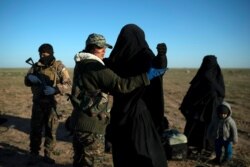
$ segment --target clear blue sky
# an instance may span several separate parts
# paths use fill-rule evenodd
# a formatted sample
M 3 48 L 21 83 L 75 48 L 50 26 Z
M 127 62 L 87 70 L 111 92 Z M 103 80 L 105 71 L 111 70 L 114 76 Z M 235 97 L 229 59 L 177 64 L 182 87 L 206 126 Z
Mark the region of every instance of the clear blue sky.
M 73 56 L 85 47 L 85 41 L 89 34 L 94 32 L 104 35 L 108 43 L 114 45 L 121 28 L 128 23 L 135 23 L 143 29 L 146 35 L 146 38 L 152 50 L 156 53 L 156 44 L 164 41 L 168 47 L 168 52 L 169 68 L 199 68 L 203 57 L 208 54 L 213 54 L 217 56 L 219 64 L 223 68 L 250 68 L 250 0 L 122 0 L 92 0 L 19 0 L 0 0 L 0 68 L 7 67 L 30 67 L 24 62 L 28 57 L 32 57 L 36 62 L 39 58 L 37 48 L 43 43 L 51 43 L 54 48 L 56 58 L 62 60 L 67 67 L 74 67 Z M 107 48 L 106 57 L 111 53 Z

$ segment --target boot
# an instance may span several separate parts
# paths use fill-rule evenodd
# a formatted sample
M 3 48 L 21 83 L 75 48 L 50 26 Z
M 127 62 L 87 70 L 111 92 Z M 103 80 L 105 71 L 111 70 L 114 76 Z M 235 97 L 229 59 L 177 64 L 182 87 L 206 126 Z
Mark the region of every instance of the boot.
M 36 164 L 38 164 L 40 160 L 40 158 L 38 152 L 33 152 L 31 151 L 29 155 L 27 166 L 36 166 Z
M 215 158 L 211 160 L 212 163 L 218 165 L 220 164 L 220 158 L 219 157 L 215 157 Z

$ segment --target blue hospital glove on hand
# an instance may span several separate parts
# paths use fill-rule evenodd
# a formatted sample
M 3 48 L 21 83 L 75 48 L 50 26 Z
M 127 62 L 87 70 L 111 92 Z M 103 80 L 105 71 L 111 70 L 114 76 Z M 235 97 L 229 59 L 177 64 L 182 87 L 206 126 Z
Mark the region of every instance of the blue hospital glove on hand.
M 45 89 L 43 90 L 45 95 L 52 95 L 56 93 L 56 89 L 50 86 L 45 86 Z
M 36 76 L 31 74 L 27 76 L 28 80 L 33 84 L 41 84 L 42 83 L 41 80 Z
M 149 80 L 153 80 L 152 79 L 161 75 L 164 74 L 167 69 L 167 68 L 162 69 L 150 68 L 148 72 L 147 71 L 147 76 Z

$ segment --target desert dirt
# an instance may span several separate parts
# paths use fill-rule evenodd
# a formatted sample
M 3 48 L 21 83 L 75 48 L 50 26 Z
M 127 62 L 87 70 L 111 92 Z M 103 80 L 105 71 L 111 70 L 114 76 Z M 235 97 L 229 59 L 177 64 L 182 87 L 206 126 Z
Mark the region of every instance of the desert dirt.
M 23 79 L 26 73 L 27 69 L 0 69 L 0 91 L 1 95 L 0 100 L 0 116 L 9 120 L 0 126 L 0 167 L 23 167 L 27 166 L 29 155 L 29 133 L 31 112 L 32 102 L 31 103 L 32 96 L 30 88 L 24 86 Z M 224 78 L 226 89 L 226 100 L 231 104 L 233 112 L 233 117 L 237 124 L 239 136 L 239 143 L 233 146 L 234 151 L 233 156 L 233 161 L 227 166 L 234 167 L 250 167 L 250 114 L 248 113 L 250 110 L 250 69 L 223 69 Z M 189 87 L 189 83 L 196 73 L 197 69 L 170 69 L 164 76 L 165 110 L 165 114 L 169 121 L 171 128 L 174 128 L 182 132 L 185 125 L 185 120 L 178 109 Z M 64 127 L 65 120 L 70 114 L 72 107 L 70 103 L 64 95 L 59 100 L 58 111 L 63 112 L 63 117 L 60 121 L 60 124 L 57 135 L 57 144 L 55 153 L 52 157 L 56 160 L 56 165 L 48 165 L 41 161 L 36 165 L 40 167 L 46 166 L 63 167 L 68 167 L 72 166 L 72 159 L 73 153 L 70 134 Z M 215 166 L 208 162 L 201 161 L 199 157 L 195 159 L 188 159 L 181 161 L 168 160 L 168 167 L 195 167 L 202 166 L 210 167 Z M 106 157 L 110 159 L 110 163 L 112 163 L 112 154 L 106 154 Z M 40 152 L 41 158 L 43 155 L 43 146 Z

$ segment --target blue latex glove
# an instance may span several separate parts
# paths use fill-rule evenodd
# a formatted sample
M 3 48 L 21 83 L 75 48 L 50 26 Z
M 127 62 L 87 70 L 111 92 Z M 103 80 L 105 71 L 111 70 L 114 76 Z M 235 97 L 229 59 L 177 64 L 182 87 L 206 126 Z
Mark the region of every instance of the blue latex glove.
M 56 89 L 50 86 L 45 86 L 45 89 L 43 90 L 45 95 L 51 95 L 55 94 L 56 90 Z
M 149 80 L 153 80 L 152 79 L 161 75 L 164 74 L 167 69 L 167 68 L 162 69 L 150 68 L 148 72 L 147 71 L 147 76 Z
M 27 76 L 28 80 L 33 84 L 41 84 L 42 83 L 41 80 L 36 76 L 31 74 Z

